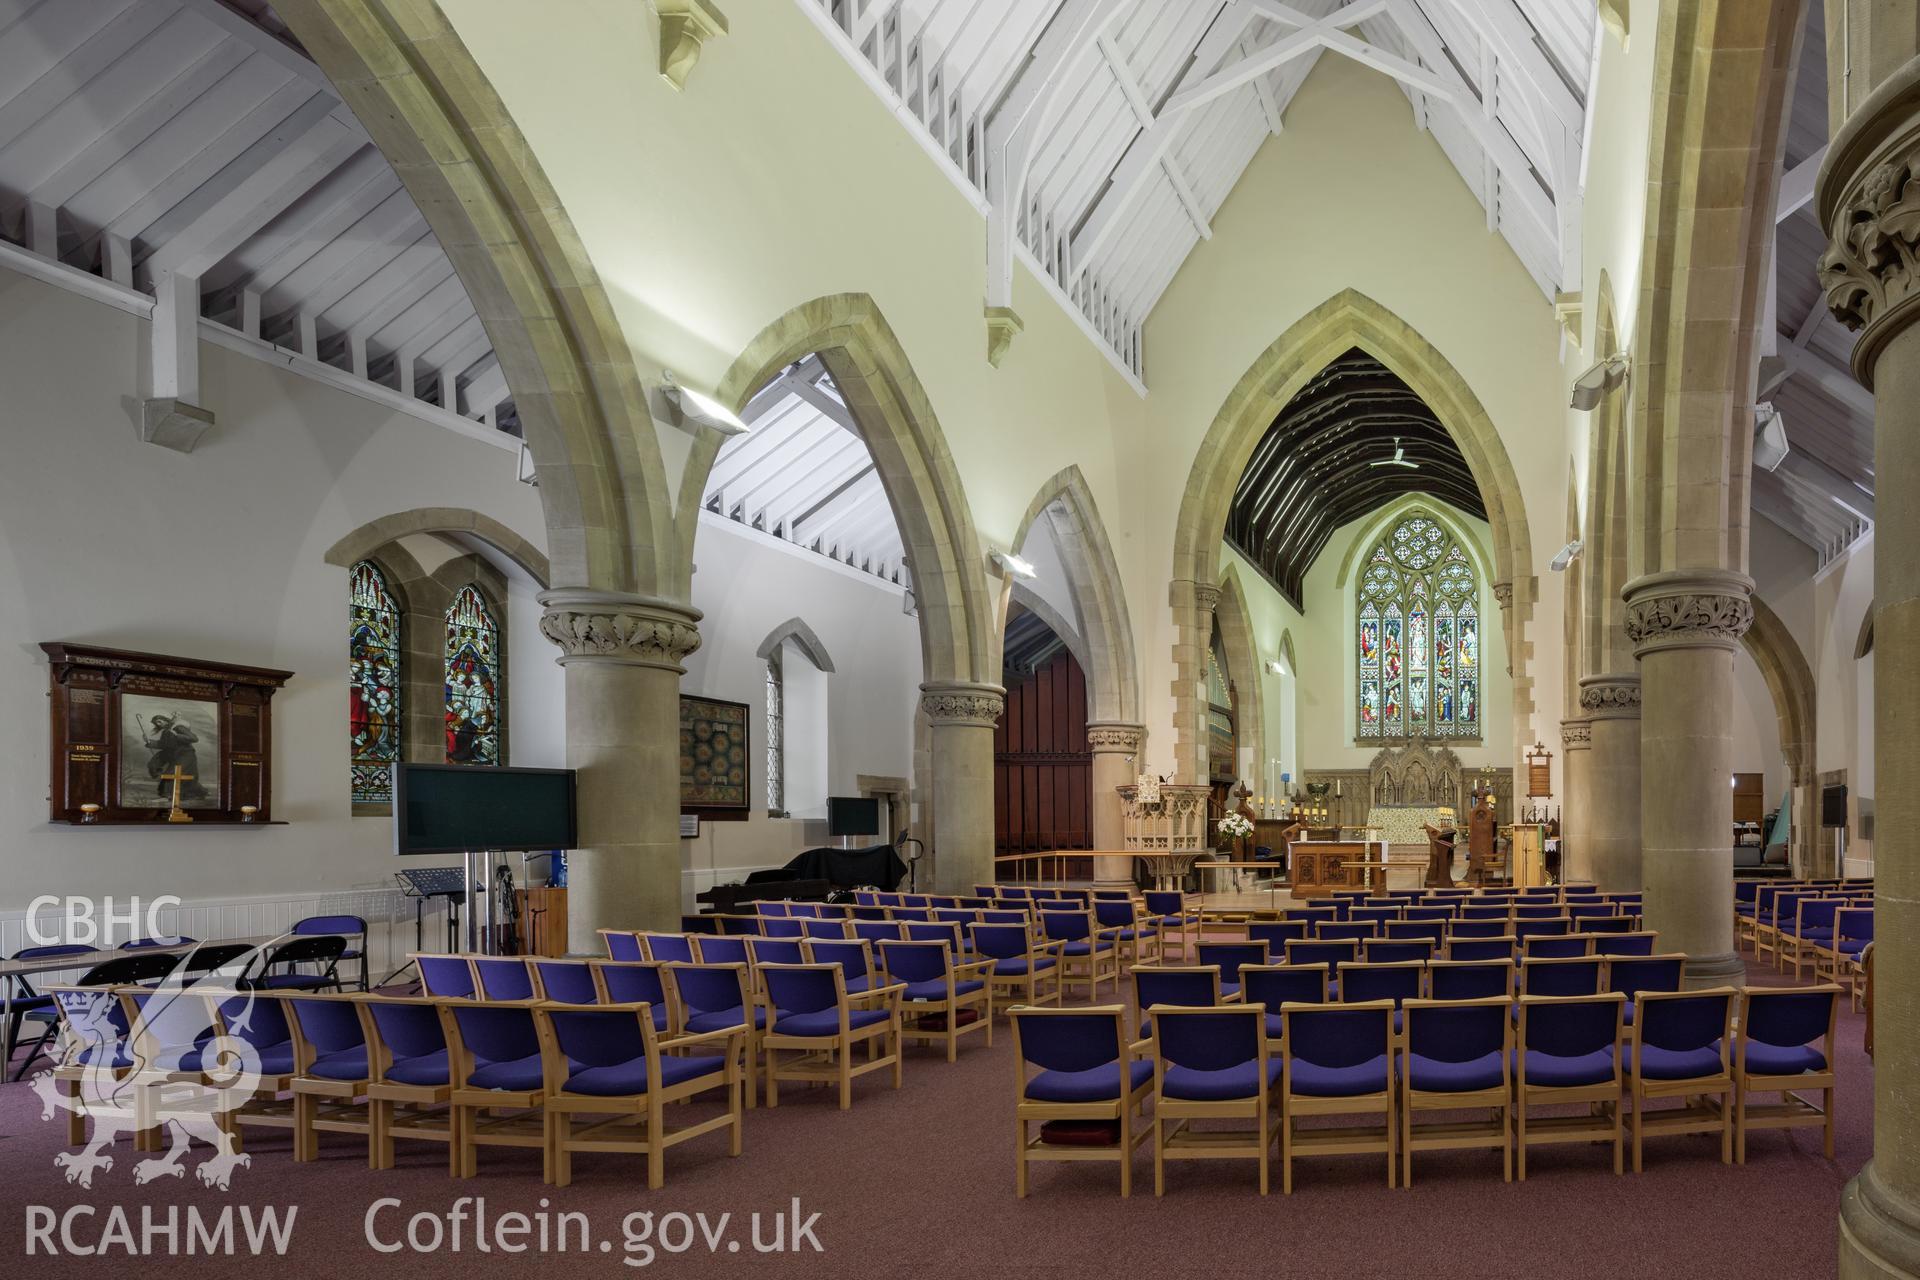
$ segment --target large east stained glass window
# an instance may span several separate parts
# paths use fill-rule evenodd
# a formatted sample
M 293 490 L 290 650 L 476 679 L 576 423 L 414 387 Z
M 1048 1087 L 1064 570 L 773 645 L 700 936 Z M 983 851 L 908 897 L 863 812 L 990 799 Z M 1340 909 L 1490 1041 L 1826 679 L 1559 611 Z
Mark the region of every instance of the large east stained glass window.
M 390 804 L 392 800 L 391 765 L 400 761 L 402 736 L 401 705 L 401 610 L 381 570 L 372 561 L 360 561 L 350 569 L 350 720 L 352 801 L 357 804 Z
M 500 662 L 500 635 L 494 615 L 478 589 L 470 584 L 457 591 L 446 615 L 445 670 L 445 712 L 446 758 L 449 763 L 488 765 L 502 764 L 501 729 L 504 678 Z
M 1481 694 L 1479 590 L 1473 566 L 1455 540 L 1431 517 L 1415 512 L 1398 522 L 1370 551 L 1362 569 L 1356 597 L 1357 692 L 1356 737 L 1363 739 L 1438 737 L 1478 738 Z

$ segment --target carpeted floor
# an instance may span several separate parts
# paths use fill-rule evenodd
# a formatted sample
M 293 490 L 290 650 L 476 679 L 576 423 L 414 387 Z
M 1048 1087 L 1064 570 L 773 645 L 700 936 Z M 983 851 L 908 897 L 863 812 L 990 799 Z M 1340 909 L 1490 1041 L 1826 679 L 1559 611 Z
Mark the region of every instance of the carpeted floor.
M 1605 1148 L 1577 1145 L 1535 1148 L 1527 1183 L 1502 1184 L 1497 1153 L 1435 1153 L 1418 1157 L 1414 1188 L 1388 1191 L 1379 1157 L 1324 1157 L 1299 1163 L 1293 1196 L 1257 1196 L 1250 1162 L 1190 1163 L 1172 1168 L 1166 1198 L 1152 1198 L 1150 1153 L 1136 1156 L 1134 1198 L 1121 1201 L 1112 1165 L 1058 1165 L 1037 1169 L 1030 1199 L 1013 1198 L 1012 1044 L 1001 1023 L 992 1050 L 975 1045 L 953 1066 L 929 1049 L 914 1049 L 899 1093 L 878 1072 L 857 1084 L 854 1110 L 840 1113 L 826 1090 L 788 1089 L 778 1110 L 748 1112 L 744 1156 L 730 1160 L 718 1135 L 670 1151 L 665 1188 L 648 1193 L 639 1158 L 615 1155 L 577 1157 L 575 1185 L 558 1193 L 542 1186 L 535 1152 L 483 1152 L 481 1176 L 464 1184 L 446 1178 L 441 1147 L 403 1143 L 397 1170 L 369 1173 L 362 1139 L 328 1134 L 319 1163 L 295 1166 L 284 1133 L 250 1131 L 251 1163 L 223 1194 L 188 1176 L 135 1186 L 127 1147 L 89 1191 L 67 1184 L 53 1163 L 65 1125 L 43 1120 L 28 1085 L 0 1085 L 0 1254 L 36 1277 L 134 1273 L 121 1249 L 100 1257 L 25 1255 L 35 1205 L 59 1215 L 87 1203 L 96 1213 L 63 1217 L 79 1247 L 99 1242 L 117 1205 L 139 1233 L 143 1207 L 211 1218 L 224 1206 L 298 1208 L 285 1258 L 169 1256 L 164 1235 L 140 1276 L 480 1277 L 525 1270 L 531 1257 L 475 1252 L 470 1232 L 462 1250 L 378 1252 L 367 1240 L 370 1215 L 376 1240 L 403 1243 L 411 1214 L 446 1215 L 462 1196 L 485 1197 L 485 1216 L 579 1210 L 592 1219 L 592 1249 L 542 1258 L 567 1274 L 614 1276 L 643 1261 L 677 1275 L 717 1275 L 743 1264 L 763 1274 L 856 1277 L 1012 1274 L 1078 1277 L 1139 1272 L 1180 1277 L 1488 1277 L 1749 1276 L 1756 1270 L 1801 1280 L 1834 1275 L 1838 1192 L 1871 1153 L 1871 1066 L 1861 1049 L 1862 1019 L 1842 1008 L 1837 1160 L 1822 1158 L 1818 1130 L 1755 1134 L 1746 1167 L 1721 1166 L 1714 1138 L 1669 1138 L 1650 1144 L 1645 1174 L 1613 1177 Z M 778 1217 L 790 1232 L 795 1198 L 822 1251 L 760 1255 L 749 1216 L 759 1213 L 758 1243 L 770 1244 Z M 669 1216 L 702 1214 L 717 1237 L 711 1253 L 698 1224 Z M 1782 981 L 1756 968 L 1756 985 Z

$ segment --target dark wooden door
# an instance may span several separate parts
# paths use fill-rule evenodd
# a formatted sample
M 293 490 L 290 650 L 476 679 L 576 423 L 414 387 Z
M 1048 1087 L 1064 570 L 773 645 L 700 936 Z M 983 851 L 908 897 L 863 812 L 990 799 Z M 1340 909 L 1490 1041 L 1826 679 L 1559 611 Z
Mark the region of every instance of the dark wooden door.
M 996 851 L 1003 854 L 1044 850 L 1091 848 L 1091 758 L 1086 739 L 1087 708 L 1084 674 L 1072 655 L 1063 649 L 1028 675 L 1010 683 L 995 742 Z

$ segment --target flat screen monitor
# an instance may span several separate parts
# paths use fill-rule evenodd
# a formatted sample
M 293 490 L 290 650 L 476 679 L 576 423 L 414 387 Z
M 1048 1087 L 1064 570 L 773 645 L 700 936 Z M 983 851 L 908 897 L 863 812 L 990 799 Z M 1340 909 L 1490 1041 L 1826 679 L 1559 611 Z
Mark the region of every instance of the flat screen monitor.
M 575 776 L 573 770 L 402 763 L 395 766 L 396 852 L 401 855 L 435 855 L 473 851 L 538 851 L 574 848 L 577 842 L 575 806 Z
M 1828 785 L 1823 789 L 1821 823 L 1822 827 L 1844 827 L 1848 825 L 1847 810 L 1847 788 L 1844 784 Z
M 828 802 L 829 833 L 833 836 L 874 836 L 879 834 L 879 800 L 872 797 L 829 797 Z

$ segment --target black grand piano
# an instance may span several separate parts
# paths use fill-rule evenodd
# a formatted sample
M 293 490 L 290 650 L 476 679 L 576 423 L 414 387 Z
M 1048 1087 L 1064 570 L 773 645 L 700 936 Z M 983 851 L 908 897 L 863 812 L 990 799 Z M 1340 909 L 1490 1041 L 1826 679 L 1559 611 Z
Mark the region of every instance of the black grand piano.
M 743 883 L 719 885 L 697 895 L 696 901 L 713 914 L 736 914 L 743 904 L 766 900 L 821 901 L 837 890 L 871 885 L 883 890 L 893 890 L 908 870 L 891 843 L 857 849 L 814 848 L 802 852 L 783 867 L 752 872 Z

